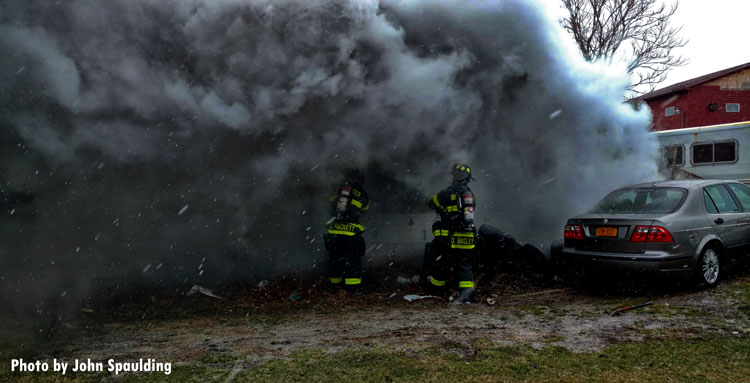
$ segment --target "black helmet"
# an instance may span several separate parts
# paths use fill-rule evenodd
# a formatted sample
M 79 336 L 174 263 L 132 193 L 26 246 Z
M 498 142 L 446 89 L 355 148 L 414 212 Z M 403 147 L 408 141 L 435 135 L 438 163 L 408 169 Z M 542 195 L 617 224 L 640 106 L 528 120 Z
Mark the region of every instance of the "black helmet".
M 344 170 L 344 177 L 347 182 L 362 184 L 364 183 L 364 174 L 360 169 L 356 168 L 348 168 Z
M 451 173 L 453 177 L 453 181 L 456 182 L 474 180 L 474 179 L 471 175 L 471 170 L 469 165 L 456 163 L 452 166 Z

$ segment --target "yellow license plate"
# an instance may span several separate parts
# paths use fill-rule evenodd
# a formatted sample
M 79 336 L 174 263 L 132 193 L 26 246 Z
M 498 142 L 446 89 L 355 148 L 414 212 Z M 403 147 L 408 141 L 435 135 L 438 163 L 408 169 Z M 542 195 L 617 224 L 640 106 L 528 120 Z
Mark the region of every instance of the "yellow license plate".
M 616 237 L 617 235 L 617 231 L 618 231 L 616 227 L 597 227 L 595 231 L 596 236 L 605 237 Z

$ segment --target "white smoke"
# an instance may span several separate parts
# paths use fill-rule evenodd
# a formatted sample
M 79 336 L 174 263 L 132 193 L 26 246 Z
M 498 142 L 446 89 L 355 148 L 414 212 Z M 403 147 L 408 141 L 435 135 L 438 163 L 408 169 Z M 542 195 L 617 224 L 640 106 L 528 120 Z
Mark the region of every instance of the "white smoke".
M 656 177 L 655 144 L 646 134 L 650 116 L 623 103 L 627 78 L 623 68 L 585 62 L 557 22 L 559 8 L 528 0 L 355 1 L 325 0 L 130 0 L 29 1 L 0 3 L 0 185 L 6 210 L 0 213 L 0 233 L 11 240 L 0 243 L 0 289 L 16 308 L 18 293 L 35 304 L 68 289 L 80 298 L 92 287 L 129 283 L 162 285 L 270 276 L 274 272 L 305 269 L 324 258 L 318 231 L 327 214 L 327 192 L 340 177 L 340 168 L 353 164 L 366 168 L 373 212 L 423 210 L 423 197 L 446 185 L 450 165 L 455 161 L 468 162 L 475 171 L 479 221 L 494 224 L 525 240 L 546 246 L 560 235 L 566 217 L 584 211 L 613 187 Z

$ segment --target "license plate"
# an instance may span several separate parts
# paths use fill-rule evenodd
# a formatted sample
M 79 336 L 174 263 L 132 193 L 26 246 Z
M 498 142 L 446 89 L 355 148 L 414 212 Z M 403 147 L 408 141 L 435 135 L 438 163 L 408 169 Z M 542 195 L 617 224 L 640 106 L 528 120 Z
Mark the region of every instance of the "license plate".
M 596 236 L 605 237 L 616 237 L 617 235 L 617 231 L 618 231 L 616 227 L 599 227 L 595 229 L 595 234 Z

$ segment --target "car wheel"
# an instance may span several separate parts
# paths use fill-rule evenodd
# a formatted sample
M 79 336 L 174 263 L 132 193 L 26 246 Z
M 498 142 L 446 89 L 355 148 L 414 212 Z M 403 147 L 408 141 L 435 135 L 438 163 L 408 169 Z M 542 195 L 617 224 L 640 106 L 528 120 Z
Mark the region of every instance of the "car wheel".
M 709 288 L 714 286 L 718 283 L 720 274 L 720 254 L 718 250 L 713 247 L 706 247 L 702 252 L 696 266 L 696 280 L 698 284 Z

